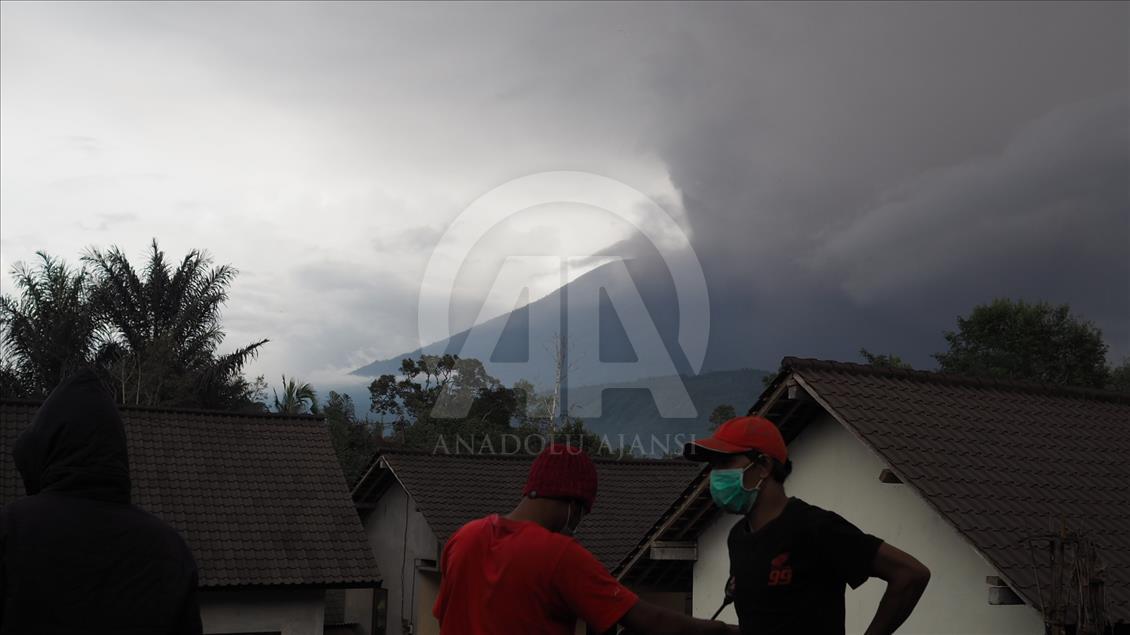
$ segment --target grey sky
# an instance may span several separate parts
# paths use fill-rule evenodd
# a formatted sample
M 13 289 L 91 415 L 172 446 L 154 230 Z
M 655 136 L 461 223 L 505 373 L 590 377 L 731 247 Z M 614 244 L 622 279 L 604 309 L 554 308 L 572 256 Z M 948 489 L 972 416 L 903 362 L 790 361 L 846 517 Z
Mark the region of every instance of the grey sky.
M 1127 194 L 1130 15 L 1126 4 L 712 4 L 674 5 L 44 4 L 4 3 L 0 23 L 0 258 L 6 268 L 40 249 L 74 260 L 87 245 L 117 244 L 140 257 L 151 236 L 174 256 L 198 246 L 242 270 L 225 317 L 231 346 L 265 335 L 273 341 L 252 372 L 293 373 L 321 383 L 369 360 L 415 348 L 416 293 L 427 257 L 446 225 L 475 198 L 510 179 L 545 170 L 582 169 L 617 179 L 656 199 L 683 224 L 706 268 L 721 337 L 747 332 L 750 319 L 771 335 L 782 311 L 805 315 L 849 310 L 888 317 L 881 338 L 845 329 L 841 347 L 819 348 L 830 328 L 813 321 L 812 351 L 798 350 L 803 333 L 770 346 L 738 347 L 751 366 L 767 366 L 779 352 L 841 355 L 860 346 L 902 348 L 919 363 L 940 341 L 923 341 L 973 305 L 999 294 L 1068 302 L 1103 326 L 1117 355 L 1130 354 L 1130 198 Z M 631 236 L 591 215 L 569 221 L 560 214 L 534 214 L 495 233 L 490 245 L 592 254 Z

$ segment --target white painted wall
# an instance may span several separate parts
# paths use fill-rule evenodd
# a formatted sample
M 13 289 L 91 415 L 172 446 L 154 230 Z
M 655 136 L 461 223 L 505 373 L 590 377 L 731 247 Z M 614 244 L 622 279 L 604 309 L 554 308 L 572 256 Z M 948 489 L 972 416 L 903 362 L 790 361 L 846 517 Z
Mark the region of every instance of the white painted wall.
M 738 517 L 734 515 L 724 514 L 708 526 L 700 535 L 698 541 L 698 559 L 695 564 L 693 573 L 692 616 L 703 618 L 711 617 L 724 600 L 724 588 L 729 576 L 729 557 L 727 547 L 727 535 Z M 735 611 L 731 604 L 717 618 L 731 624 L 738 624 Z
M 394 484 L 378 500 L 375 507 L 362 521 L 371 548 L 382 576 L 382 586 L 388 590 L 388 619 L 386 629 L 386 635 L 400 635 L 404 632 L 402 618 L 417 622 L 420 614 L 416 609 L 422 585 L 416 567 L 416 560 L 439 560 L 437 538 L 417 508 L 415 502 L 398 484 Z M 372 603 L 369 591 L 351 590 L 347 592 L 346 608 L 347 619 L 361 623 L 367 633 L 372 618 L 362 614 L 367 600 Z M 430 604 L 427 612 L 428 620 L 436 621 L 430 617 Z M 422 632 L 417 624 L 416 633 Z M 426 581 L 423 590 L 427 592 Z
M 344 622 L 360 625 L 365 634 L 369 635 L 373 620 L 374 589 L 345 589 L 344 594 Z
M 432 614 L 432 609 L 438 596 L 441 578 L 437 571 L 417 571 L 415 606 L 416 616 L 416 628 L 415 635 L 440 635 L 440 624 Z
M 643 590 L 634 588 L 633 591 L 643 600 L 681 614 L 686 614 L 687 598 L 688 594 L 683 592 L 674 592 Z
M 323 635 L 325 596 L 324 590 L 291 590 L 241 591 L 202 591 L 199 595 L 204 634 L 263 632 L 280 632 L 284 635 Z
M 829 414 L 810 424 L 788 448 L 795 467 L 786 484 L 786 492 L 817 506 L 837 512 L 858 527 L 915 556 L 931 569 L 932 579 L 917 608 L 898 633 L 919 635 L 1030 635 L 1044 632 L 1038 611 L 1025 605 L 989 606 L 986 576 L 999 574 L 969 543 L 906 484 L 883 484 L 877 479 L 885 464 Z M 699 536 L 699 558 L 694 571 L 694 616 L 709 617 L 721 603 L 729 566 L 725 536 L 738 517 L 726 514 Z M 864 632 L 885 589 L 884 581 L 873 579 L 845 596 L 847 633 Z M 738 622 L 731 606 L 721 616 L 732 624 Z

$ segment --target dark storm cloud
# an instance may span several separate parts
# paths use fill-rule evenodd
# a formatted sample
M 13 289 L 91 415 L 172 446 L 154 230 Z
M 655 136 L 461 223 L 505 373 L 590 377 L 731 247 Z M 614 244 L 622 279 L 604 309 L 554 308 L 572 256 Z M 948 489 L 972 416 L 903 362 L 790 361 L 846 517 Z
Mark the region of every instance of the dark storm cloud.
M 1129 232 L 1127 131 L 1130 113 L 1124 99 L 1085 104 L 1053 112 L 1023 130 L 999 154 L 977 157 L 959 165 L 932 171 L 882 194 L 876 205 L 850 223 L 829 233 L 813 252 L 810 263 L 814 271 L 838 281 L 848 294 L 862 302 L 888 301 L 910 289 L 966 285 L 966 296 L 985 297 L 998 285 L 1035 296 L 1042 292 L 1076 298 L 1112 317 L 1119 308 L 1126 317 L 1127 272 L 1113 266 L 1126 258 Z M 1081 285 L 1082 295 L 1070 291 L 1072 285 Z
M 859 346 L 902 353 L 923 366 L 942 344 L 939 332 L 974 304 L 1001 294 L 1068 302 L 1104 327 L 1118 355 L 1130 353 L 1127 172 L 1128 4 L 998 3 L 377 4 L 82 5 L 3 3 L 3 110 L 4 262 L 29 258 L 34 247 L 69 256 L 87 246 L 92 213 L 135 213 L 137 221 L 112 224 L 114 240 L 135 251 L 157 234 L 174 254 L 201 245 L 257 276 L 232 294 L 232 341 L 270 336 L 273 346 L 257 363 L 295 373 L 376 346 L 384 356 L 415 349 L 417 293 L 425 262 L 449 222 L 472 200 L 509 180 L 543 170 L 585 170 L 622 181 L 657 199 L 688 227 L 711 290 L 714 323 L 707 367 L 772 366 L 784 353 L 851 359 Z M 635 257 L 629 266 L 646 300 L 663 307 L 671 276 L 655 270 L 653 248 L 626 240 L 603 253 Z M 544 231 L 530 251 L 556 244 L 560 237 Z
M 670 132 L 660 141 L 674 181 L 683 194 L 695 246 L 708 274 L 715 318 L 709 364 L 727 366 L 746 356 L 765 366 L 784 353 L 852 358 L 859 346 L 899 352 L 924 366 L 942 345 L 940 333 L 975 304 L 1000 296 L 1067 302 L 1104 329 L 1115 357 L 1130 353 L 1130 203 L 1127 193 L 1130 54 L 1126 5 L 1017 5 L 715 5 L 709 28 L 688 28 L 666 57 L 670 64 L 654 77 Z

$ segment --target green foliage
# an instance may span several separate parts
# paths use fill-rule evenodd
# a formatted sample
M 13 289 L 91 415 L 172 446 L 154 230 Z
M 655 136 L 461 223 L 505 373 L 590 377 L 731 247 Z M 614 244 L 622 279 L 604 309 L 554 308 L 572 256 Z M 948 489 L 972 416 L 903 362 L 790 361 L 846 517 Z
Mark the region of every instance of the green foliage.
M 590 455 L 601 456 L 611 456 L 616 453 L 603 439 L 586 428 L 582 419 L 575 417 L 567 417 L 565 422 L 543 437 L 550 443 L 563 443 L 586 450 Z
M 274 411 L 283 414 L 316 414 L 318 410 L 317 397 L 315 390 L 309 383 L 300 383 L 293 376 L 288 380 L 284 374 L 282 378 L 283 392 L 281 398 L 277 390 L 274 391 Z
M 70 269 L 65 263 L 42 252 L 36 252 L 40 262 L 34 267 L 19 262 L 13 267 L 12 276 L 21 295 L 18 299 L 6 295 L 0 298 L 0 392 L 7 397 L 42 398 L 65 376 L 81 367 L 89 365 L 95 359 L 101 340 L 101 329 L 91 304 L 92 286 L 90 274 L 84 269 Z
M 105 251 L 92 249 L 82 258 L 83 268 L 75 270 L 41 252 L 36 268 L 17 263 L 12 274 L 21 295 L 0 298 L 0 388 L 5 396 L 44 397 L 63 376 L 82 366 L 94 368 L 114 391 L 119 403 L 130 404 L 235 409 L 263 409 L 255 397 L 256 386 L 242 376 L 242 368 L 268 340 L 261 340 L 227 354 L 217 353 L 224 336 L 219 314 L 236 271 L 229 266 L 213 267 L 206 253 L 194 249 L 175 267 L 153 241 L 148 261 L 139 273 L 117 246 Z
M 1130 394 L 1130 357 L 1124 359 L 1120 365 L 1110 367 L 1108 374 L 1108 378 L 1107 389 L 1122 393 Z
M 712 411 L 709 417 L 709 421 L 711 425 L 710 429 L 715 430 L 723 423 L 737 416 L 734 406 L 727 404 L 721 404 Z
M 607 452 L 598 437 L 587 430 L 580 419 L 568 418 L 558 425 L 548 404 L 550 397 L 538 393 L 529 381 L 519 381 L 510 389 L 487 373 L 480 360 L 452 355 L 425 355 L 417 359 L 403 359 L 399 376 L 381 375 L 370 384 L 371 411 L 379 415 L 381 426 L 391 425 L 393 439 L 411 447 L 455 451 L 458 447 L 490 452 L 536 450 L 548 439 L 580 445 L 593 453 Z M 528 439 L 534 435 L 542 436 L 539 440 Z
M 585 449 L 589 454 L 597 456 L 611 456 L 614 452 L 604 439 L 593 433 L 585 426 L 583 419 L 573 416 L 561 416 L 557 411 L 557 402 L 552 391 L 539 392 L 531 381 L 523 379 L 516 382 L 513 387 L 517 401 L 514 416 L 518 426 L 510 434 L 514 434 L 526 450 L 536 451 L 546 444 L 558 442 Z
M 868 365 L 883 368 L 910 369 L 912 368 L 910 364 L 903 361 L 899 356 L 892 354 L 875 354 L 871 353 L 865 348 L 860 348 L 860 354 Z
M 375 441 L 379 436 L 373 425 L 367 421 L 358 419 L 356 415 L 354 402 L 350 396 L 330 391 L 325 402 L 321 405 L 321 411 L 326 420 L 335 451 L 348 484 L 353 485 L 363 474 L 363 470 L 367 467 L 375 449 Z
M 517 409 L 518 399 L 513 390 L 505 387 L 495 378 L 489 375 L 479 360 L 451 355 L 424 355 L 417 359 L 402 359 L 400 376 L 382 375 L 370 384 L 371 410 L 379 416 L 382 424 L 391 424 L 394 438 L 410 446 L 431 448 L 441 436 L 455 438 L 459 435 L 487 435 L 509 430 L 511 421 Z
M 985 377 L 1031 381 L 1051 384 L 1101 388 L 1107 383 L 1106 346 L 1102 339 L 1101 331 L 1090 322 L 1072 315 L 1067 304 L 1055 306 L 1045 302 L 1033 303 L 999 299 L 989 304 L 975 307 L 968 317 L 958 317 L 958 330 L 944 332 L 950 350 L 934 355 L 943 372 Z
M 223 356 L 216 351 L 224 338 L 219 311 L 228 298 L 228 290 L 237 272 L 227 264 L 213 268 L 211 259 L 204 251 L 192 250 L 175 266 L 168 261 L 154 239 L 146 266 L 138 273 L 118 247 L 104 251 L 92 248 L 82 259 L 90 267 L 95 280 L 93 306 L 109 337 L 104 354 L 107 372 L 120 400 L 126 404 L 220 407 L 244 406 L 248 386 L 241 376 L 242 368 L 268 340 L 260 340 Z
M 513 386 L 517 403 L 515 415 L 520 427 L 545 430 L 555 426 L 557 415 L 554 406 L 553 394 L 546 392 L 539 392 L 531 381 L 524 379 L 519 379 Z
M 6 359 L 0 359 L 0 397 L 5 398 L 21 399 L 30 397 L 25 384 L 19 376 L 16 367 Z
M 242 393 L 245 404 L 243 409 L 250 411 L 263 412 L 270 412 L 266 402 L 267 392 L 269 388 L 264 376 L 261 374 L 255 377 L 253 381 L 249 382 L 241 376 L 239 380 L 243 388 Z
M 762 377 L 761 381 L 763 389 L 769 388 L 776 380 L 780 372 L 772 372 Z

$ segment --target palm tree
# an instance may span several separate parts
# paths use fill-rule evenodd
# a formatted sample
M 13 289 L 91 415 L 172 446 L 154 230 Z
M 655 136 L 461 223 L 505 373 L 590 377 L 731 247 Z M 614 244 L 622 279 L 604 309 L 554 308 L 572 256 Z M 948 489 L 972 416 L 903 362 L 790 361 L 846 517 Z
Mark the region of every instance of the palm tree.
M 228 407 L 246 387 L 241 374 L 242 368 L 268 340 L 263 339 L 223 355 L 216 353 L 225 336 L 220 320 L 220 310 L 228 297 L 228 289 L 238 271 L 227 265 L 212 267 L 212 261 L 206 252 L 193 249 L 174 268 L 153 239 L 148 261 L 140 275 L 117 246 L 105 251 L 90 249 L 82 259 L 91 267 L 94 283 L 92 301 L 98 316 L 106 324 L 107 338 L 100 355 L 109 361 L 109 374 L 122 403 L 150 405 L 188 405 L 208 407 Z
M 6 295 L 0 298 L 0 389 L 6 397 L 43 397 L 64 377 L 78 368 L 95 362 L 102 339 L 98 322 L 91 304 L 91 279 L 86 269 L 70 269 L 65 263 L 42 252 L 36 252 L 40 262 L 35 267 L 19 262 L 13 267 L 12 276 L 21 293 L 19 299 Z
M 278 391 L 274 391 L 274 407 L 276 412 L 286 414 L 300 414 L 308 412 L 317 413 L 317 395 L 310 383 L 300 383 L 293 377 L 288 380 L 284 373 L 282 380 L 284 391 L 281 400 Z

